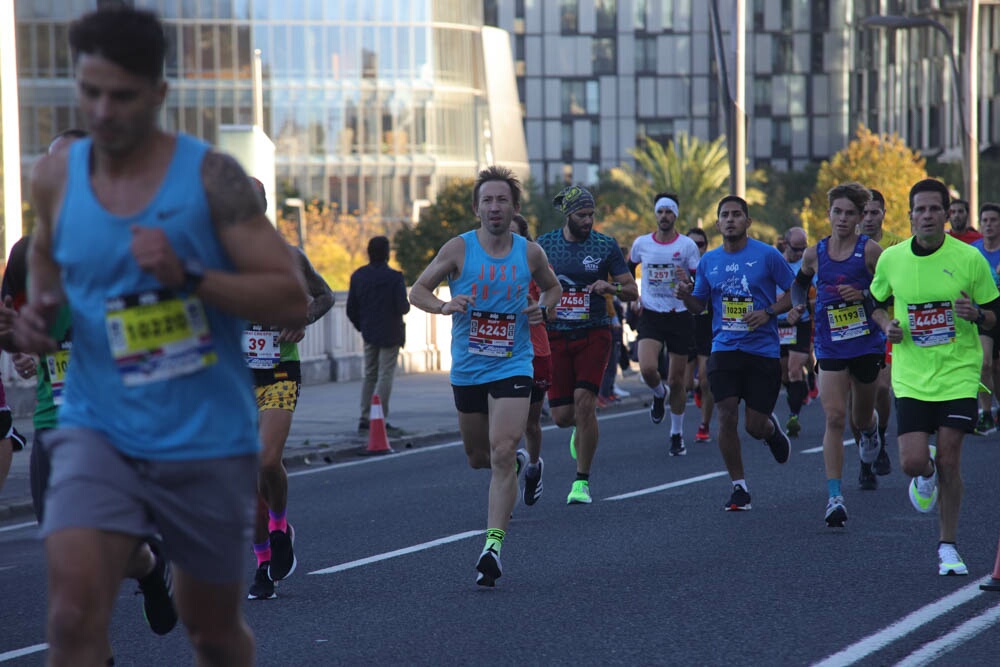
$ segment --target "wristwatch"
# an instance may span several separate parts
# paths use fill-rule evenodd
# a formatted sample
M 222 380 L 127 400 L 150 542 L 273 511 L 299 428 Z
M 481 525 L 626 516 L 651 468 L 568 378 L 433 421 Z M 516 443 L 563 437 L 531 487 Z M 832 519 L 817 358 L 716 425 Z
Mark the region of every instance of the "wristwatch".
M 986 316 L 986 312 L 981 308 L 977 307 L 977 312 L 978 314 L 975 322 L 977 325 L 981 325 L 985 322 Z
M 183 271 L 184 279 L 183 288 L 187 293 L 192 294 L 197 290 L 204 278 L 204 267 L 197 259 L 191 258 L 183 260 Z
M 772 306 L 767 306 L 764 310 L 765 313 L 770 317 L 774 317 L 775 313 Z

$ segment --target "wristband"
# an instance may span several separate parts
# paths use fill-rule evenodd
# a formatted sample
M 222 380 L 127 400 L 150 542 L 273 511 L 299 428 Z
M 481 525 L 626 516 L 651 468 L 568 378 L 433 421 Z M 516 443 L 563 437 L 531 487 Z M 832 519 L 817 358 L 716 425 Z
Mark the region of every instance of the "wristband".
M 613 283 L 613 284 L 616 289 L 616 295 L 621 295 L 622 291 L 622 287 L 621 283 L 617 282 Z

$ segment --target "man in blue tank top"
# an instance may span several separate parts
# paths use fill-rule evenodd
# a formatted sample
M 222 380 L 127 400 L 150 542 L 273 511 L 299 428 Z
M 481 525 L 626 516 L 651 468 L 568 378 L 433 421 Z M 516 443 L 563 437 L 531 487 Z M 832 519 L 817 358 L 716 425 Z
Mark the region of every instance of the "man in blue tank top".
M 792 303 L 788 290 L 795 276 L 781 254 L 773 247 L 748 237 L 747 231 L 752 223 L 746 201 L 734 194 L 719 200 L 716 226 L 723 238 L 723 245 L 702 256 L 694 281 L 681 270 L 676 294 L 693 314 L 701 313 L 710 303 L 713 316 L 713 342 L 707 370 L 712 393 L 719 412 L 719 448 L 732 481 L 732 494 L 724 506 L 725 511 L 746 511 L 751 509 L 751 499 L 745 477 L 738 433 L 739 401 L 745 401 L 746 431 L 751 437 L 766 442 L 778 463 L 786 463 L 791 443 L 772 412 L 781 387 L 780 348 L 776 316 L 788 311 Z M 778 288 L 786 292 L 776 301 Z
M 858 446 L 861 462 L 859 481 L 862 489 L 876 489 L 877 478 L 872 467 L 879 453 L 877 414 L 874 410 L 876 382 L 884 362 L 886 338 L 870 318 L 874 308 L 869 289 L 882 248 L 876 242 L 858 232 L 864 209 L 871 196 L 865 187 L 857 183 L 845 183 L 832 188 L 828 193 L 831 234 L 806 250 L 793 290 L 793 299 L 796 304 L 805 303 L 805 290 L 816 280 L 815 354 L 818 360 L 820 395 L 826 419 L 823 447 L 828 490 L 825 520 L 829 527 L 842 527 L 847 518 L 841 486 L 844 458 L 843 436 L 849 401 L 852 406 L 852 422 L 862 431 Z
M 126 563 L 145 538 L 159 535 L 165 556 L 171 561 L 177 611 L 188 631 L 197 663 L 247 665 L 253 663 L 254 639 L 241 614 L 242 573 L 256 483 L 258 443 L 254 399 L 240 343 L 244 320 L 265 320 L 290 329 L 306 325 L 307 298 L 291 253 L 273 251 L 284 243 L 265 217 L 245 172 L 235 160 L 188 136 L 168 134 L 156 125 L 168 89 L 163 77 L 166 42 L 161 24 L 153 13 L 119 6 L 89 13 L 71 25 L 69 32 L 80 107 L 92 137 L 76 141 L 67 152 L 43 157 L 32 172 L 31 191 L 37 216 L 29 260 L 29 301 L 15 321 L 14 342 L 20 351 L 46 353 L 58 350 L 48 328 L 60 304 L 69 305 L 74 349 L 66 374 L 59 426 L 45 442 L 53 466 L 42 528 L 49 571 L 48 639 L 50 664 L 104 664 L 109 621 Z
M 983 390 L 978 396 L 980 412 L 975 431 L 981 435 L 989 435 L 996 431 L 996 421 L 993 414 L 993 398 L 1000 385 L 998 378 L 1000 371 L 1000 328 L 987 329 L 979 326 L 979 335 L 983 350 L 983 362 L 980 382 L 992 393 Z M 1000 210 L 1000 204 L 992 203 L 985 203 L 980 207 L 979 218 L 979 230 L 983 237 L 971 243 L 986 259 L 989 264 L 994 281 L 1000 288 Z
M 517 446 L 525 431 L 533 379 L 533 351 L 528 324 L 538 324 L 557 306 L 562 290 L 540 246 L 511 231 L 511 222 L 520 205 L 521 186 L 515 175 L 506 167 L 492 166 L 480 172 L 473 188 L 473 211 L 481 221 L 480 227 L 447 241 L 410 290 L 410 302 L 422 311 L 452 316 L 452 358 L 451 379 L 461 433 L 469 465 L 475 469 L 491 468 L 486 543 L 477 563 L 477 585 L 492 586 L 501 575 L 500 553 L 518 491 Z M 444 279 L 448 279 L 451 299 L 445 302 L 433 293 Z M 541 291 L 538 302 L 529 299 L 529 284 L 533 278 Z

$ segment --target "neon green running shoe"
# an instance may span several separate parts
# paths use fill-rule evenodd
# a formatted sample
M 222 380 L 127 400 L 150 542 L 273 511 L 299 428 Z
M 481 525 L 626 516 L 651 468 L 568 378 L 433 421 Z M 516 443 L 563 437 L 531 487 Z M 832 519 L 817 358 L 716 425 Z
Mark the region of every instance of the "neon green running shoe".
M 570 492 L 567 497 L 567 504 L 591 504 L 592 500 L 589 488 L 589 481 L 585 480 L 574 481 Z
M 577 453 L 575 445 L 576 427 L 573 427 L 570 438 L 569 442 L 569 446 L 572 459 L 575 460 L 577 459 Z
M 909 494 L 911 502 L 916 510 L 922 513 L 929 513 L 934 509 L 937 503 L 939 493 L 937 481 L 938 481 L 937 468 L 935 464 L 935 470 L 930 478 L 925 478 L 920 476 L 913 478 L 909 486 Z M 933 461 L 936 457 L 936 446 L 930 446 L 930 456 Z

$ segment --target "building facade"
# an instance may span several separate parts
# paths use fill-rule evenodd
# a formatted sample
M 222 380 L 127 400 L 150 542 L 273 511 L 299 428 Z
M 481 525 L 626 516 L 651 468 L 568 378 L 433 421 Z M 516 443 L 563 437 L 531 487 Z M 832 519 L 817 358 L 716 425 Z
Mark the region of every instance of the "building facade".
M 500 26 L 511 34 L 532 174 L 538 181 L 596 182 L 598 172 L 632 160 L 627 152 L 649 137 L 665 143 L 682 131 L 709 141 L 725 133 L 725 94 L 720 92 L 718 60 L 713 46 L 709 2 L 694 0 L 484 0 L 485 21 Z M 966 39 L 965 0 L 745 0 L 747 153 L 751 168 L 770 166 L 779 170 L 797 169 L 829 157 L 846 145 L 860 122 L 879 132 L 898 132 L 910 146 L 928 155 L 954 156 L 961 151 L 961 138 L 945 38 L 931 27 L 885 32 L 862 26 L 865 16 L 888 14 L 932 17 L 951 30 L 959 54 Z M 1000 118 L 994 112 L 999 99 L 997 65 L 1000 60 L 1000 9 L 995 2 L 980 2 L 979 119 L 981 148 L 998 143 Z M 736 0 L 718 0 L 724 52 L 731 51 Z
M 126 4 L 157 11 L 164 21 L 170 44 L 165 73 L 171 88 L 161 119 L 166 130 L 187 132 L 214 144 L 220 125 L 247 125 L 253 122 L 253 61 L 255 49 L 262 53 L 263 128 L 275 144 L 278 187 L 337 205 L 343 212 L 376 213 L 389 220 L 409 220 L 416 202 L 433 199 L 441 181 L 453 177 L 473 178 L 479 168 L 496 161 L 527 175 L 527 153 L 518 106 L 509 37 L 499 29 L 483 26 L 483 7 L 479 0 L 135 0 Z M 67 33 L 70 20 L 102 3 L 94 0 L 34 0 L 16 3 L 22 163 L 29 166 L 59 130 L 83 124 L 76 111 Z

